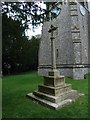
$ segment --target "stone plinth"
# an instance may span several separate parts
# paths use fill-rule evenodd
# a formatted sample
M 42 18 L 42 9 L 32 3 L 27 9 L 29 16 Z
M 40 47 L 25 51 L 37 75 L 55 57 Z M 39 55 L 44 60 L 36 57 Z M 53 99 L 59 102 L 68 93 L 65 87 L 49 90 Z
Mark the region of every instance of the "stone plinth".
M 40 85 L 38 86 L 38 90 L 33 92 L 34 93 L 31 93 L 27 94 L 28 97 L 34 101 L 36 101 L 36 102 L 46 106 L 54 109 L 58 109 L 62 107 L 67 104 L 71 103 L 71 102 L 76 100 L 81 94 L 79 94 L 76 90 L 72 90 L 71 87 L 71 85 L 70 84 L 66 84 L 65 81 L 65 80 L 64 76 L 60 76 L 58 70 L 56 73 L 56 69 L 55 71 L 50 71 L 47 77 L 46 75 L 44 78 L 44 85 Z

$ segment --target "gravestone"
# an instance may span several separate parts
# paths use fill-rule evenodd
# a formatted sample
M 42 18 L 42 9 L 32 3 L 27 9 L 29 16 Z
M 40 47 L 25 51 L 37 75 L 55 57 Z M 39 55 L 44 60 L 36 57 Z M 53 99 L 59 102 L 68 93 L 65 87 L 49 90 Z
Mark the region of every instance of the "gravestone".
M 61 7 L 61 12 L 57 19 L 53 19 L 52 22 L 45 22 L 42 29 L 42 33 L 40 45 L 39 52 L 39 60 L 38 73 L 43 76 L 48 76 L 48 73 L 51 69 L 51 47 L 50 35 L 48 32 L 49 27 L 50 29 L 51 24 L 56 25 L 54 26 L 58 27 L 54 34 L 55 36 L 56 34 L 55 42 L 56 40 L 56 45 L 55 49 L 56 53 L 56 64 L 57 68 L 60 72 L 61 75 L 63 75 L 71 77 L 75 79 L 83 79 L 85 74 L 88 74 L 86 73 L 90 72 L 90 62 L 89 58 L 90 36 L 90 19 L 90 15 L 88 11 L 83 7 L 82 7 L 80 3 L 76 2 L 63 2 L 63 4 Z

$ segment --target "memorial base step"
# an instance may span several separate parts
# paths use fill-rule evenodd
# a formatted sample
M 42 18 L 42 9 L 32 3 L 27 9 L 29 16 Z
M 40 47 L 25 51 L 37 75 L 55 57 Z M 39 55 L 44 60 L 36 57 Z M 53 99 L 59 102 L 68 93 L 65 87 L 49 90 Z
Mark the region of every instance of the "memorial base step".
M 70 91 L 63 93 L 56 97 L 56 96 L 49 95 L 38 91 L 34 91 L 33 94 L 38 97 L 42 99 L 44 99 L 54 103 L 58 103 L 66 99 L 74 99 L 78 98 L 78 94 L 76 90 L 70 90 Z
M 30 94 L 27 94 L 27 98 L 28 97 L 38 104 L 39 103 L 42 105 L 47 106 L 45 107 L 51 108 L 56 110 L 61 108 L 66 105 L 74 101 L 79 97 L 80 97 L 79 93 L 78 96 L 72 99 L 73 98 L 68 98 L 60 102 L 54 103 L 48 100 L 44 99 L 40 97 L 38 97 L 32 93 L 28 93 Z
M 68 91 L 71 90 L 71 84 L 63 84 L 65 85 L 61 85 L 57 87 L 48 86 L 44 85 L 39 85 L 38 87 L 38 91 L 44 93 L 55 96 L 59 96 L 60 94 Z

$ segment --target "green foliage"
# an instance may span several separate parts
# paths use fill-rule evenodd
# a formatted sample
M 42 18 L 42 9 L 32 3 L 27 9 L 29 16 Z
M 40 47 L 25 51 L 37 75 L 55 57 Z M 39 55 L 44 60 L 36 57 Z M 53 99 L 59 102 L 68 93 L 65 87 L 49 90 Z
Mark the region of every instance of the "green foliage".
M 32 92 L 37 89 L 38 85 L 42 84 L 43 82 L 43 77 L 38 76 L 36 72 L 33 72 L 29 73 L 18 75 L 9 76 L 3 77 L 3 112 L 3 118 L 77 118 L 88 118 L 88 79 L 90 79 L 90 75 L 88 75 L 87 79 L 80 80 L 76 80 L 70 79 L 66 77 L 66 82 L 72 84 L 73 89 L 75 89 L 79 91 L 77 92 L 81 92 L 85 94 L 84 96 L 80 98 L 75 102 L 71 104 L 67 105 L 61 109 L 57 110 L 53 110 L 32 102 L 31 100 L 26 97 L 26 93 L 27 94 L 31 92 Z
M 31 24 L 32 24 L 33 27 L 39 25 L 39 24 L 44 22 L 45 21 L 49 20 L 50 19 L 50 15 L 49 17 L 51 10 L 51 8 L 57 7 L 56 3 L 57 5 L 57 3 L 61 4 L 61 2 L 44 2 L 45 5 L 46 3 L 46 9 L 43 8 L 39 6 L 37 2 L 2 2 L 2 13 L 6 14 L 12 18 L 12 19 L 22 21 L 24 27 L 27 28 L 28 28 L 28 25 Z M 53 15 L 53 18 L 57 16 L 55 15 Z
M 38 59 L 38 53 L 39 41 L 41 40 L 34 37 L 30 40 L 25 36 L 25 30 L 28 29 L 28 25 L 31 24 L 33 25 L 31 26 L 36 26 L 41 23 L 50 19 L 50 17 L 49 15 L 51 11 L 51 8 L 57 6 L 56 3 L 58 2 L 45 2 L 45 3 L 47 7 L 48 8 L 44 9 L 39 6 L 34 2 L 2 2 L 2 39 L 2 47 L 3 51 L 2 56 L 2 60 L 3 74 L 9 74 L 14 73 L 31 70 L 33 69 L 37 69 Z M 55 17 L 55 15 L 52 16 Z
M 6 17 L 8 16 L 4 14 L 2 16 L 2 56 L 3 68 L 3 72 L 7 72 L 7 71 L 11 66 L 11 71 L 13 72 L 15 68 L 15 67 L 18 63 L 19 61 L 18 56 L 19 56 L 21 52 L 21 48 L 23 44 L 23 39 L 26 39 L 24 32 L 25 29 L 22 27 L 20 22 L 19 21 L 15 21 L 10 18 Z
M 28 39 L 25 35 L 25 29 L 22 25 L 20 21 L 16 21 L 10 18 L 10 16 L 8 19 L 7 15 L 3 14 L 2 17 L 2 50 L 3 48 L 2 53 L 2 62 L 3 74 L 8 74 L 20 72 L 29 70 L 33 69 L 37 69 L 38 57 L 38 51 L 39 43 L 40 39 L 34 37 L 30 40 L 28 40 Z

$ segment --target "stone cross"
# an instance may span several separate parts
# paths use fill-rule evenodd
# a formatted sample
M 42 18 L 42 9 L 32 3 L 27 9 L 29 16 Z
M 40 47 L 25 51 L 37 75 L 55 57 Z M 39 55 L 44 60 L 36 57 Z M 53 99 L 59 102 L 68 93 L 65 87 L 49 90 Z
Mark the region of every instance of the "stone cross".
M 54 31 L 58 28 L 56 26 L 55 28 L 52 24 L 48 32 L 51 33 L 51 39 L 50 37 L 51 41 L 51 58 L 52 70 L 55 70 L 56 68 L 56 59 L 55 46 L 55 37 L 53 35 Z

